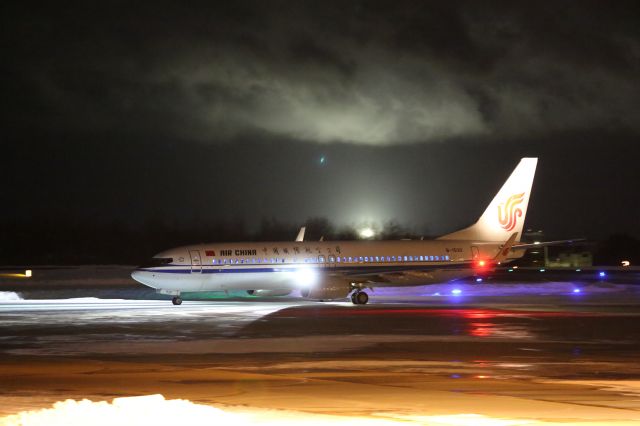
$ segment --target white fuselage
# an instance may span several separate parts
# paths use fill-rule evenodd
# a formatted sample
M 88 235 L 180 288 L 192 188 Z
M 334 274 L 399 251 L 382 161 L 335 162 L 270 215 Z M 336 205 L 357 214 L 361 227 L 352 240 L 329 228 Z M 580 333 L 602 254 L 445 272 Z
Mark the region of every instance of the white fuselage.
M 287 290 L 300 289 L 320 300 L 344 297 L 353 290 L 352 301 L 357 304 L 366 304 L 368 296 L 361 290 L 366 287 L 383 286 L 422 285 L 468 276 L 474 273 L 474 262 L 483 263 L 508 262 L 525 254 L 514 243 L 520 241 L 537 162 L 537 158 L 522 158 L 477 222 L 466 228 L 433 240 L 302 242 L 303 229 L 294 242 L 258 242 L 192 245 L 173 249 L 158 254 L 146 265 L 139 268 L 131 274 L 134 279 L 163 293 L 178 295 L 183 292 L 244 290 L 279 291 L 284 295 Z M 174 304 L 181 304 L 180 298 L 174 298 Z
M 195 245 L 176 248 L 157 254 L 154 259 L 165 259 L 162 265 L 139 267 L 132 275 L 134 279 L 146 285 L 170 294 L 182 292 L 248 290 L 266 290 L 303 289 L 315 285 L 323 275 L 339 274 L 345 276 L 354 276 L 354 281 L 362 281 L 362 277 L 369 277 L 369 282 L 378 286 L 418 285 L 446 281 L 474 274 L 473 261 L 479 259 L 493 259 L 503 243 L 497 243 L 445 240 L 401 240 L 397 241 L 300 242 L 224 243 Z M 520 257 L 522 253 L 512 252 L 507 261 Z

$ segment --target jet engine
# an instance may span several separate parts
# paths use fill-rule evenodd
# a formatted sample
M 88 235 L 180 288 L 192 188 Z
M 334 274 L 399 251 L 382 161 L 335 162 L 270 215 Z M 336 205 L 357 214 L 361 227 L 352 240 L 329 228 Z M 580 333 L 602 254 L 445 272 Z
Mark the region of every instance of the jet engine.
M 261 289 L 256 290 L 247 290 L 247 294 L 252 296 L 265 297 L 269 297 L 286 296 L 290 294 L 292 290 L 286 289 L 267 289 L 269 290 Z
M 350 281 L 343 279 L 345 278 L 327 277 L 323 279 L 315 286 L 301 290 L 302 297 L 318 300 L 328 300 L 345 299 L 352 290 Z

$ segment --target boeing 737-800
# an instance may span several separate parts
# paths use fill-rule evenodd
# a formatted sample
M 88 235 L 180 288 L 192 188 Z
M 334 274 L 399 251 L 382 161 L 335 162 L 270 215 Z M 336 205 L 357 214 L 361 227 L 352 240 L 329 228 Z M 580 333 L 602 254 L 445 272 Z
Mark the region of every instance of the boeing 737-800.
M 268 296 L 283 296 L 299 289 L 303 297 L 318 300 L 344 299 L 349 296 L 354 304 L 366 304 L 369 298 L 364 289 L 380 286 L 411 286 L 442 282 L 474 275 L 479 268 L 512 261 L 522 256 L 530 244 L 519 244 L 538 158 L 523 158 L 476 223 L 464 229 L 440 237 L 434 240 L 362 241 L 305 241 L 299 236 L 295 242 L 261 242 L 204 244 L 179 247 L 159 253 L 132 273 L 133 278 L 163 294 L 172 295 L 174 304 L 181 305 L 180 293 L 206 291 L 246 291 L 250 294 Z

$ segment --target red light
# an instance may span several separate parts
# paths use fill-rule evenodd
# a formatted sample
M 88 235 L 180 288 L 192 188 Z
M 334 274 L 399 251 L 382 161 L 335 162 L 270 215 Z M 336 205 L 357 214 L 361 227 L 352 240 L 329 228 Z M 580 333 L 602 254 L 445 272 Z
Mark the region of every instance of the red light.
M 483 267 L 485 266 L 486 262 L 483 260 L 479 260 L 478 262 L 478 266 Z

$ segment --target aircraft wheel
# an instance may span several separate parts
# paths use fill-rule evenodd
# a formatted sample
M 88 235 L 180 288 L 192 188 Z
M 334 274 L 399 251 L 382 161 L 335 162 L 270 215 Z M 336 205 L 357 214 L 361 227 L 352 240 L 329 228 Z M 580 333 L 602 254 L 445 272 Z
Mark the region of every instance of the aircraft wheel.
M 173 297 L 172 301 L 173 305 L 181 305 L 182 303 L 182 299 L 180 297 L 176 296 L 177 297 Z
M 364 305 L 368 303 L 368 299 L 369 299 L 368 295 L 366 292 L 362 291 L 363 292 L 358 292 L 356 299 L 358 302 L 358 304 Z
M 352 295 L 352 301 L 354 304 L 358 304 L 362 305 L 367 304 L 369 298 L 367 293 L 363 291 L 358 291 Z

